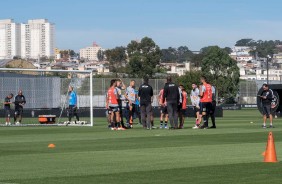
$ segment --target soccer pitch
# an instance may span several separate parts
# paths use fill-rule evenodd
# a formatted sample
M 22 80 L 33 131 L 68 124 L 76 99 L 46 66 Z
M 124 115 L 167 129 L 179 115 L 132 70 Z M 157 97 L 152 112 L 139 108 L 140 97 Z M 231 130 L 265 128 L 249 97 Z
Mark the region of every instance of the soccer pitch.
M 224 111 L 224 118 L 217 118 L 217 129 L 199 130 L 191 130 L 194 120 L 190 118 L 186 121 L 185 129 L 179 130 L 166 130 L 162 129 L 150 130 L 144 130 L 137 124 L 134 129 L 123 131 L 108 131 L 105 118 L 95 119 L 95 127 L 0 127 L 0 184 L 64 184 L 113 183 L 117 184 L 148 183 L 160 183 L 164 184 L 177 183 L 245 183 L 282 183 L 282 162 L 274 163 L 263 163 L 262 153 L 265 149 L 269 130 L 273 131 L 278 159 L 282 161 L 282 126 L 279 119 L 274 120 L 275 129 L 261 129 L 262 122 L 261 117 L 257 110 L 241 110 L 239 111 Z M 49 143 L 54 143 L 57 148 L 51 149 L 47 147 Z M 159 125 L 159 121 L 155 120 L 156 125 Z

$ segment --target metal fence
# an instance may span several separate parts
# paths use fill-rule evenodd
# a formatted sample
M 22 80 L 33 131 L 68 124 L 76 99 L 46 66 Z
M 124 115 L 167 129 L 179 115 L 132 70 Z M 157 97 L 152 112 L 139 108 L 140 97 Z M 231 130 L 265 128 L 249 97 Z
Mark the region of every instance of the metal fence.
M 105 96 L 109 87 L 110 87 L 110 83 L 111 79 L 107 78 L 96 78 L 94 79 L 93 80 L 93 88 L 94 98 L 93 96 L 94 102 L 93 100 L 94 107 L 105 107 Z M 166 80 L 164 79 L 151 79 L 150 78 L 149 83 L 152 87 L 154 92 L 153 104 L 151 105 L 156 106 L 158 105 L 158 95 L 160 90 L 164 87 Z M 135 80 L 135 85 L 137 90 L 138 90 L 140 85 L 141 85 L 143 80 L 139 78 L 140 79 L 132 79 L 124 78 L 122 80 L 125 85 L 125 86 L 129 86 L 131 80 Z
M 67 104 L 67 98 L 68 86 L 70 85 L 74 86 L 75 91 L 79 94 L 78 99 L 78 106 L 83 107 L 90 107 L 89 99 L 90 93 L 90 85 L 89 78 L 74 78 L 72 79 L 56 77 L 32 76 L 18 75 L 14 75 L 17 77 L 0 77 L 0 94 L 1 104 L 3 108 L 4 98 L 10 94 L 10 93 L 14 94 L 14 98 L 16 96 L 19 90 L 22 90 L 26 100 L 25 108 L 32 109 L 60 108 Z
M 78 107 L 90 107 L 90 78 L 83 78 L 73 77 L 72 79 L 56 77 L 21 75 L 17 75 L 12 76 L 1 76 L 0 81 L 0 96 L 2 108 L 5 97 L 12 92 L 16 96 L 20 88 L 22 90 L 27 102 L 24 108 L 34 109 L 61 108 L 68 104 L 68 98 L 67 94 L 69 85 L 73 86 L 78 96 Z M 110 84 L 111 79 L 107 78 L 93 78 L 93 107 L 105 107 L 106 94 Z M 157 98 L 158 93 L 163 87 L 165 83 L 165 79 L 152 79 L 148 81 L 154 90 L 154 98 L 153 105 L 158 105 Z M 137 90 L 142 83 L 142 79 L 134 79 L 136 82 L 136 88 Z M 129 85 L 131 79 L 123 79 L 123 83 L 127 86 Z
M 259 90 L 266 81 L 260 80 L 249 80 L 245 81 L 241 81 L 239 85 L 239 98 L 238 103 L 241 104 L 256 104 L 257 102 L 257 94 Z M 278 81 L 271 80 L 273 81 L 269 81 L 269 84 L 281 84 L 281 81 L 277 80 Z
M 1 75 L 0 82 L 0 97 L 2 105 L 6 96 L 12 92 L 15 96 L 19 89 L 23 90 L 27 102 L 25 108 L 35 109 L 46 108 L 60 108 L 67 104 L 67 98 L 68 86 L 73 85 L 78 96 L 78 107 L 90 107 L 90 78 L 84 77 L 80 74 L 80 76 L 73 76 L 72 79 L 49 76 L 38 76 L 30 75 L 12 74 L 6 75 Z M 256 104 L 256 100 L 257 92 L 265 81 L 248 80 L 250 81 L 241 81 L 239 85 L 239 94 L 237 99 L 239 104 Z M 93 77 L 93 107 L 98 108 L 105 107 L 106 94 L 109 87 L 111 79 L 109 78 L 97 78 Z M 153 87 L 154 93 L 153 107 L 158 105 L 158 95 L 160 90 L 164 87 L 166 80 L 164 79 L 150 79 L 149 84 Z M 136 88 L 137 90 L 142 83 L 142 79 L 134 79 L 136 83 Z M 130 84 L 130 79 L 122 79 L 123 83 L 127 86 Z M 281 81 L 270 81 L 270 84 L 281 84 Z

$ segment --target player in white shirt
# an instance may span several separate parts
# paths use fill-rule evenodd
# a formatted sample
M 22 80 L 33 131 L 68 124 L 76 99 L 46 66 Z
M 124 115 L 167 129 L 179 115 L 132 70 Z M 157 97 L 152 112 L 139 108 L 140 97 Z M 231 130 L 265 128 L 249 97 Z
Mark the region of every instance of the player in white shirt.
M 199 89 L 195 83 L 192 84 L 192 89 L 190 94 L 190 98 L 192 103 L 192 105 L 196 114 L 196 119 L 195 126 L 192 128 L 195 129 L 199 128 L 199 127 L 201 123 L 200 106 L 200 96 L 199 98 L 200 93 Z

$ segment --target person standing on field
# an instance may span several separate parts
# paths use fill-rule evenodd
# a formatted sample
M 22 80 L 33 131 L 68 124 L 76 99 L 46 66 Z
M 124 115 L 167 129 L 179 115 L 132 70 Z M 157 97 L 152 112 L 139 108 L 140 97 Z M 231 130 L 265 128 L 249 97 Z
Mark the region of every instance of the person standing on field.
M 15 111 L 14 120 L 16 125 L 20 125 L 22 123 L 23 109 L 24 105 L 26 104 L 26 100 L 24 95 L 23 94 L 22 90 L 19 90 L 18 94 L 15 98 Z
M 263 123 L 262 127 L 264 128 L 268 128 L 266 126 L 266 121 L 268 117 L 270 121 L 270 125 L 269 128 L 273 128 L 273 116 L 271 112 L 271 104 L 274 97 L 273 91 L 270 89 L 269 88 L 268 84 L 263 84 L 262 89 L 263 87 L 263 91 L 262 94 L 258 97 L 261 99 L 263 111 Z
M 11 115 L 11 103 L 12 105 L 11 99 L 13 98 L 13 94 L 12 93 L 10 94 L 5 98 L 4 103 L 5 114 L 6 120 L 6 124 L 5 124 L 6 126 L 11 125 L 10 119 Z
M 201 123 L 200 106 L 200 96 L 199 98 L 200 93 L 199 88 L 198 88 L 196 83 L 193 83 L 192 85 L 192 89 L 190 95 L 191 102 L 196 116 L 195 127 L 194 125 L 193 129 L 197 129 L 199 128 Z
M 125 98 L 126 98 L 128 102 L 129 110 L 128 118 L 129 124 L 128 126 L 131 128 L 133 128 L 133 118 L 135 111 L 136 96 L 135 89 L 135 80 L 131 80 L 130 83 L 130 84 L 126 89 Z
M 69 123 L 70 123 L 73 116 L 77 117 L 76 118 L 75 125 L 78 120 L 79 122 L 79 117 L 77 111 L 77 95 L 73 88 L 73 86 L 69 86 Z
M 160 129 L 164 128 L 166 129 L 169 127 L 167 126 L 168 118 L 167 105 L 166 101 L 163 103 L 162 104 L 163 99 L 164 89 L 161 89 L 159 93 L 159 100 L 160 116 Z M 164 126 L 163 128 L 163 121 L 165 121 Z
M 199 128 L 203 129 L 207 129 L 208 127 L 208 116 L 209 116 L 212 104 L 212 87 L 207 81 L 206 77 L 202 76 L 200 80 L 201 80 L 202 86 L 200 88 L 200 103 L 201 101 L 200 114 L 202 115 L 203 119 L 203 125 Z
M 170 77 L 171 76 L 167 77 L 167 82 L 164 87 L 164 94 L 162 103 L 167 102 L 167 107 L 169 119 L 171 125 L 171 129 L 177 129 L 178 127 L 178 106 L 180 103 L 180 97 L 179 88 L 176 84 L 172 82 L 172 78 Z
M 149 85 L 149 79 L 146 77 L 144 77 L 144 83 L 139 87 L 138 94 L 140 102 L 141 114 L 141 119 L 143 126 L 143 128 L 148 128 L 146 129 L 151 130 L 151 121 L 152 107 L 151 103 L 152 103 L 153 92 L 153 88 Z
M 118 94 L 118 102 L 119 106 L 120 118 L 119 122 L 121 123 L 122 128 L 131 128 L 130 126 L 128 127 L 125 126 L 123 118 L 123 102 L 125 99 L 123 94 L 122 96 L 122 90 L 125 90 L 126 88 L 126 87 L 122 80 L 120 79 L 116 79 L 116 87 Z
M 140 104 L 140 102 L 138 96 L 138 90 L 135 89 L 136 98 L 135 103 L 135 114 L 139 121 L 140 126 L 142 124 L 141 119 Z
M 211 117 L 212 125 L 212 126 L 208 128 L 212 128 L 215 129 L 216 127 L 215 118 L 216 102 L 216 89 L 213 85 L 212 88 L 212 102 L 209 116 Z
M 107 94 L 106 105 L 106 109 L 110 109 L 111 112 L 110 117 L 111 115 L 110 121 L 111 119 L 111 130 L 125 130 L 122 126 L 121 128 L 120 117 L 120 111 L 118 99 L 119 97 L 118 91 L 116 87 L 117 82 L 116 79 L 112 79 L 111 82 L 111 87 L 108 89 Z
M 185 116 L 186 116 L 187 102 L 187 93 L 183 85 L 178 86 L 180 87 L 181 91 L 182 101 L 179 113 L 180 117 L 179 116 L 179 121 L 180 123 L 179 128 L 182 129 L 184 128 Z

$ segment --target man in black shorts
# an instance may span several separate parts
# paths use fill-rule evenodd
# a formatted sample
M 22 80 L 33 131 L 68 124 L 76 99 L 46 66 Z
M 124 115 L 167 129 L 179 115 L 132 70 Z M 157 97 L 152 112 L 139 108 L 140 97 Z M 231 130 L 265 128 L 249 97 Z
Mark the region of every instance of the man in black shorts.
M 269 116 L 270 121 L 270 125 L 269 128 L 273 128 L 273 117 L 271 111 L 271 105 L 273 98 L 274 97 L 273 92 L 266 83 L 265 85 L 264 83 L 263 87 L 263 91 L 261 95 L 259 96 L 261 99 L 263 110 L 263 126 L 261 127 L 266 128 L 266 121 Z
M 162 103 L 163 99 L 163 97 L 164 89 L 161 89 L 159 93 L 159 100 L 160 116 L 160 129 L 165 128 L 166 129 L 169 127 L 167 126 L 168 118 L 167 106 L 166 102 Z M 163 126 L 163 121 L 165 121 L 164 128 Z
M 213 85 L 212 88 L 212 102 L 209 116 L 211 117 L 212 125 L 212 126 L 208 128 L 216 128 L 215 118 L 216 102 L 216 89 Z
M 121 127 L 120 120 L 120 111 L 118 101 L 119 96 L 118 91 L 116 87 L 116 79 L 112 79 L 111 82 L 111 87 L 108 89 L 106 103 L 106 109 L 110 109 L 111 115 L 110 113 L 111 126 L 111 130 L 125 130 L 125 129 Z
M 18 94 L 15 98 L 15 111 L 14 120 L 16 125 L 20 125 L 22 121 L 23 109 L 23 107 L 26 103 L 25 97 L 22 93 L 22 90 L 19 90 Z
M 179 110 L 179 128 L 182 129 L 184 128 L 185 116 L 186 116 L 187 104 L 187 92 L 186 92 L 184 87 L 183 85 L 179 85 L 179 87 L 181 90 L 181 96 L 180 94 L 181 98 L 181 106 Z
M 205 76 L 202 76 L 201 79 L 202 86 L 201 84 L 200 89 L 200 103 L 201 101 L 200 110 L 200 114 L 202 115 L 203 119 L 203 125 L 199 127 L 201 128 L 199 129 L 205 129 L 209 128 L 208 125 L 208 119 L 210 112 L 210 111 L 212 104 L 212 87 L 208 82 Z
M 4 102 L 4 106 L 6 121 L 6 126 L 11 125 L 10 121 L 11 111 L 11 107 L 10 107 L 12 103 L 11 100 L 13 98 L 13 94 L 12 93 L 10 94 L 6 97 Z
M 121 124 L 122 128 L 127 128 L 124 123 L 123 118 L 123 102 L 125 99 L 124 95 L 122 95 L 122 90 L 125 90 L 126 88 L 126 87 L 122 80 L 120 79 L 116 79 L 116 87 L 118 94 L 118 101 L 120 116 L 120 121 L 119 121 Z

